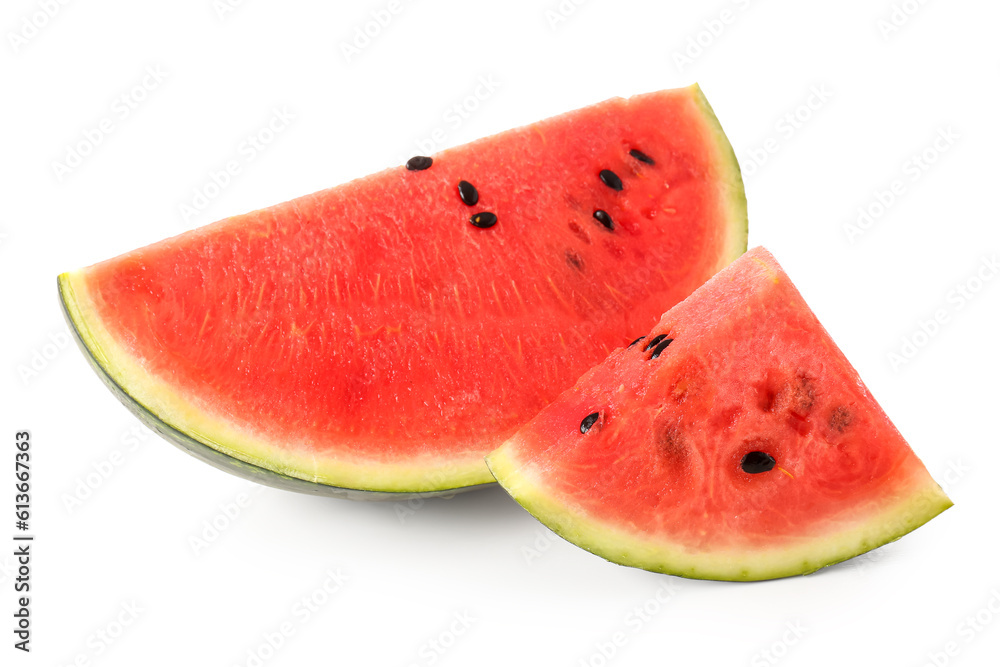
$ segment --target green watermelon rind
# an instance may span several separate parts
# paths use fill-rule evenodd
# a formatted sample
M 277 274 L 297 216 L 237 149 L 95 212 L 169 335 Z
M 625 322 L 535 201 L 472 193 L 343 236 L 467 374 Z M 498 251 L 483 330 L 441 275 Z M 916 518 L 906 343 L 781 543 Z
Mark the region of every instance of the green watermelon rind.
M 62 311 L 74 338 L 89 364 L 119 401 L 146 426 L 177 447 L 209 465 L 247 480 L 275 488 L 313 495 L 362 500 L 393 500 L 400 501 L 456 494 L 494 485 L 494 480 L 457 488 L 445 487 L 420 492 L 372 490 L 342 487 L 306 480 L 269 469 L 227 454 L 214 448 L 166 422 L 123 387 L 113 374 L 112 365 L 81 314 L 71 282 L 71 273 L 58 276 L 58 286 Z
M 696 553 L 679 544 L 660 539 L 645 538 L 612 524 L 596 520 L 577 508 L 568 507 L 547 493 L 544 486 L 530 474 L 531 464 L 516 459 L 517 440 L 516 436 L 486 457 L 487 465 L 504 490 L 528 512 L 562 538 L 613 563 L 686 578 L 731 581 L 760 581 L 808 574 L 859 555 L 898 539 L 926 523 L 954 504 L 929 476 L 911 495 L 837 533 L 818 535 L 793 547 L 776 547 L 770 551 L 749 553 L 740 551 L 709 553 Z
M 698 84 L 693 84 L 689 87 L 692 92 L 692 98 L 701 110 L 714 139 L 718 155 L 717 165 L 730 167 L 727 171 L 728 179 L 719 183 L 720 187 L 724 187 L 728 192 L 729 211 L 732 224 L 730 229 L 725 230 L 729 235 L 729 245 L 728 252 L 722 255 L 729 261 L 718 267 L 720 270 L 746 252 L 748 245 L 748 215 L 746 193 L 737 156 L 712 107 Z

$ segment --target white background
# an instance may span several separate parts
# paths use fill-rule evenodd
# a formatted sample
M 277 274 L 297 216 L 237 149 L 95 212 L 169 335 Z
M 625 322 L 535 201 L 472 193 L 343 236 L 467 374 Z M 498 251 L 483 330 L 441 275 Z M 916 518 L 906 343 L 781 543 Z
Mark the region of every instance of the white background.
M 611 2 L 562 2 L 566 20 L 555 22 L 559 1 L 402 0 L 400 12 L 349 61 L 342 49 L 389 0 L 343 3 L 246 1 L 222 15 L 213 0 L 155 3 L 98 0 L 60 4 L 49 19 L 35 0 L 8 0 L 0 14 L 0 235 L 3 331 L 0 526 L 5 545 L 12 535 L 14 431 L 30 428 L 34 443 L 33 653 L 13 650 L 12 546 L 0 549 L 2 665 L 254 665 L 249 652 L 263 652 L 265 665 L 882 665 L 996 665 L 1000 651 L 1000 578 L 997 529 L 1000 489 L 990 476 L 1000 465 L 996 426 L 1000 285 L 986 262 L 1000 250 L 997 207 L 999 7 L 986 1 L 907 3 L 891 26 L 893 2 Z M 56 296 L 55 276 L 231 214 L 252 210 L 400 163 L 441 127 L 435 150 L 614 96 L 684 85 L 701 82 L 743 164 L 750 212 L 750 243 L 772 249 L 956 507 L 895 544 L 814 575 L 752 585 L 687 581 L 612 565 L 552 536 L 497 489 L 422 504 L 365 504 L 261 489 L 209 467 L 140 429 L 67 342 Z M 230 158 L 240 160 L 241 172 L 198 214 L 185 219 L 180 210 Z M 267 125 L 276 108 L 295 116 L 251 161 L 240 144 Z M 68 174 L 53 168 L 107 117 L 112 131 Z M 444 115 L 475 92 L 482 76 L 496 86 L 457 127 Z M 879 213 L 862 233 L 848 236 L 861 206 Z M 292 633 L 275 652 L 262 646 L 285 622 Z M 891 360 L 915 334 L 919 349 L 902 365 Z M 898 178 L 902 192 L 880 211 L 878 197 Z M 335 593 L 321 591 L 329 570 L 348 578 Z M 947 319 L 929 336 L 917 334 L 938 309 Z M 226 528 L 209 541 L 203 531 L 213 520 Z M 915 170 L 912 158 L 927 151 L 933 163 Z M 300 598 L 323 600 L 306 618 Z M 960 300 L 957 286 L 980 289 Z M 123 117 L 123 93 L 136 107 Z M 197 554 L 190 538 L 207 539 Z

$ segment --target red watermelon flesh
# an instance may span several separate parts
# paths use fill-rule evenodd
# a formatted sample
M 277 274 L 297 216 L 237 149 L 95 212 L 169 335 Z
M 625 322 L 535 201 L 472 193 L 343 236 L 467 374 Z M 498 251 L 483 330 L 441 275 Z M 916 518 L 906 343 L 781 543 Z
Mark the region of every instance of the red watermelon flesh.
M 496 478 L 527 510 L 565 538 L 614 562 L 695 578 L 757 580 L 806 573 L 875 548 L 917 528 L 951 504 L 768 251 L 756 247 L 668 312 L 645 338 L 608 356 L 487 459 Z
M 399 493 L 435 492 L 493 481 L 482 459 L 585 371 L 746 249 L 745 201 L 736 158 L 700 89 L 693 87 L 608 101 L 442 152 L 427 169 L 394 168 L 276 206 L 224 220 L 60 277 L 60 289 L 69 321 L 98 372 L 128 406 L 164 434 L 210 463 L 268 482 L 318 493 L 338 493 L 340 488 Z M 478 190 L 475 206 L 464 202 L 458 190 L 463 179 Z M 497 215 L 496 225 L 482 229 L 469 221 L 485 212 Z

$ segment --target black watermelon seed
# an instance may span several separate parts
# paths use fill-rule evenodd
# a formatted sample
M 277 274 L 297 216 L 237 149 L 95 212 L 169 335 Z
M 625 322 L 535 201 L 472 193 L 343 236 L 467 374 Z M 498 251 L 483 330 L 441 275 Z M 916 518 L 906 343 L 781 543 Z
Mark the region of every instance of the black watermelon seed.
M 581 422 L 580 426 L 580 430 L 581 434 L 586 434 L 593 426 L 597 422 L 599 418 L 599 414 L 597 411 L 586 416 Z
M 476 205 L 479 200 L 479 195 L 477 189 L 472 184 L 465 180 L 461 180 L 458 185 L 458 189 L 461 200 L 467 205 L 472 206 Z
M 665 350 L 674 339 L 667 338 L 658 344 L 654 349 L 650 357 L 650 361 L 651 360 L 658 358 L 664 349 Z
M 757 474 L 767 472 L 773 469 L 776 463 L 775 459 L 770 455 L 764 452 L 758 451 L 752 451 L 743 456 L 740 464 L 743 471 L 750 474 Z
M 628 348 L 630 348 L 634 346 L 645 338 L 645 336 L 640 336 L 640 337 L 636 339 L 631 343 L 629 344 Z
M 612 171 L 604 168 L 599 174 L 600 178 L 604 184 L 616 191 L 621 191 L 623 188 L 623 184 L 619 176 Z
M 597 221 L 601 223 L 604 227 L 610 231 L 614 231 L 614 225 L 612 220 L 610 216 L 607 212 L 603 210 L 598 209 L 594 211 L 593 216 Z
M 639 161 L 651 165 L 655 164 L 655 161 L 647 155 L 641 151 L 637 149 L 633 149 L 629 151 L 630 155 Z
M 647 343 L 643 350 L 646 351 L 653 347 L 657 346 L 666 336 L 664 333 L 655 337 Z
M 433 159 L 425 156 L 416 156 L 409 159 L 406 164 L 406 168 L 411 171 L 418 171 L 427 169 L 433 164 Z
M 470 218 L 471 225 L 481 228 L 487 228 L 491 227 L 497 223 L 497 216 L 490 212 L 482 212 L 474 215 Z

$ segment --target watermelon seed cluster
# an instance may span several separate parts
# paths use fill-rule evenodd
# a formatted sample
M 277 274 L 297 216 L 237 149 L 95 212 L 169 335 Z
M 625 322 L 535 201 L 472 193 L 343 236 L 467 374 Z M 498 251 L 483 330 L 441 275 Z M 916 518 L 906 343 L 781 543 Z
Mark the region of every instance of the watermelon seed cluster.
M 652 349 L 649 360 L 657 359 L 666 348 L 673 342 L 673 338 L 668 338 L 666 334 L 661 334 L 651 339 L 642 349 L 643 353 Z M 601 181 L 615 191 L 623 191 L 623 184 L 619 176 L 614 172 L 608 169 L 602 169 L 599 174 Z M 609 231 L 614 231 L 614 224 L 610 215 L 602 209 L 596 209 L 593 214 L 594 218 Z M 595 412 L 588 415 L 581 421 L 580 428 L 581 434 L 585 434 L 589 431 L 599 418 L 599 413 Z M 640 162 L 651 165 L 656 164 L 653 159 L 638 149 L 629 150 L 629 155 Z M 628 348 L 632 348 L 647 337 L 641 336 L 629 344 Z M 750 454 L 760 454 L 770 459 L 772 468 L 775 460 L 763 452 L 753 452 Z M 569 261 L 574 267 L 579 268 L 578 262 Z M 744 459 L 745 460 L 752 455 L 748 454 Z M 750 459 L 752 463 L 756 459 Z M 569 254 L 566 259 L 570 259 Z
M 469 206 L 475 206 L 479 200 L 479 194 L 477 188 L 471 183 L 465 180 L 460 180 L 458 184 L 458 193 L 462 202 Z M 471 216 L 469 222 L 475 227 L 485 229 L 494 226 L 498 220 L 496 214 L 488 211 L 482 211 Z M 622 191 L 624 186 L 620 177 L 613 171 L 609 169 L 602 169 L 599 173 L 599 177 L 604 184 L 616 191 Z M 422 171 L 430 168 L 433 163 L 433 158 L 426 156 L 414 156 L 408 160 L 405 166 L 410 171 Z M 593 214 L 594 218 L 609 231 L 614 231 L 615 227 L 611 215 L 601 209 L 596 209 Z M 651 165 L 655 164 L 654 160 L 638 149 L 631 149 L 628 154 L 640 162 Z M 571 257 L 567 254 L 567 261 L 574 268 L 582 271 L 582 263 L 577 256 Z M 655 360 L 670 341 L 657 347 L 650 358 Z
M 475 206 L 479 200 L 479 192 L 473 184 L 464 180 L 460 180 L 458 186 L 458 193 L 462 202 L 469 206 Z M 495 213 L 484 211 L 472 215 L 469 220 L 474 227 L 485 229 L 493 226 L 499 221 Z M 433 158 L 425 156 L 415 156 L 406 161 L 406 169 L 410 171 L 422 171 L 431 167 L 433 163 Z
M 458 185 L 458 190 L 459 196 L 463 203 L 469 206 L 473 206 L 479 202 L 479 195 L 478 191 L 474 185 L 467 181 L 461 180 Z M 484 211 L 473 215 L 470 219 L 470 223 L 479 228 L 489 228 L 496 224 L 497 220 L 497 216 L 492 212 Z
M 668 338 L 666 334 L 660 334 L 653 338 L 643 347 L 642 352 L 649 351 L 652 347 L 652 352 L 649 358 L 651 360 L 658 358 L 663 351 L 673 342 L 673 338 Z M 646 337 L 642 336 L 631 343 L 628 347 L 630 348 L 638 343 Z
M 659 357 L 662 352 L 673 342 L 673 338 L 668 338 L 666 334 L 660 334 L 650 340 L 642 349 L 643 352 L 649 351 L 652 347 L 652 352 L 648 360 L 653 360 Z M 581 434 L 586 434 L 595 423 L 599 417 L 599 413 L 595 412 L 586 416 L 582 421 L 580 427 Z M 627 347 L 632 348 L 647 337 L 641 336 L 631 342 Z
M 616 191 L 622 191 L 624 186 L 620 177 L 613 171 L 609 169 L 604 169 L 599 172 L 600 180 L 607 186 Z M 609 231 L 614 231 L 615 227 L 612 219 L 610 215 L 607 211 L 600 209 L 596 209 L 593 214 L 594 218 Z M 655 161 L 646 154 L 637 149 L 631 149 L 628 154 L 640 162 L 650 165 L 654 165 Z

